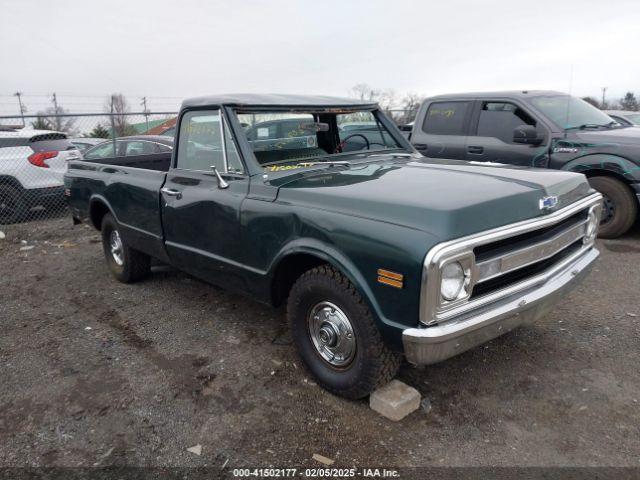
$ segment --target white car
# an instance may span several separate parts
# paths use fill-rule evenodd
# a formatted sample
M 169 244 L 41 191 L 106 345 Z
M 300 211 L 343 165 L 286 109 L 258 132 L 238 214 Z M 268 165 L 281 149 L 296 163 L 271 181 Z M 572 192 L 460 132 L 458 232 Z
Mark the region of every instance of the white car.
M 12 223 L 26 219 L 30 210 L 35 207 L 60 208 L 65 205 L 63 194 L 63 177 L 69 160 L 82 158 L 80 152 L 67 138 L 65 133 L 43 130 L 11 130 L 0 131 L 0 224 Z

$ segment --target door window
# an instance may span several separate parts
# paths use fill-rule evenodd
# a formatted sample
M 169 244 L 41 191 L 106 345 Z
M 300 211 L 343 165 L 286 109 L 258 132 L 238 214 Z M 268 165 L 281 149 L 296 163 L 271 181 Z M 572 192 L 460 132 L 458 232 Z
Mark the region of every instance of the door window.
M 430 134 L 449 135 L 464 135 L 464 123 L 466 115 L 470 102 L 435 102 L 430 104 L 424 121 L 421 129 L 426 133 Z
M 84 159 L 100 159 L 114 157 L 113 141 L 109 141 L 102 144 L 96 146 L 88 150 L 84 155 Z
M 181 169 L 204 171 L 211 171 L 211 167 L 215 166 L 219 172 L 226 172 L 243 173 L 243 168 L 235 144 L 228 128 L 224 124 L 224 142 L 221 135 L 221 116 L 219 110 L 186 112 L 183 116 L 180 125 L 180 132 L 177 162 L 177 167 Z M 228 169 L 225 164 L 224 150 L 226 146 Z
M 127 141 L 125 144 L 125 156 L 131 156 L 144 155 L 156 153 L 153 143 L 145 141 Z
M 513 143 L 513 137 L 514 129 L 523 125 L 536 125 L 535 120 L 523 110 L 515 104 L 506 102 L 483 102 L 479 118 L 477 129 L 477 136 L 498 138 L 506 143 Z

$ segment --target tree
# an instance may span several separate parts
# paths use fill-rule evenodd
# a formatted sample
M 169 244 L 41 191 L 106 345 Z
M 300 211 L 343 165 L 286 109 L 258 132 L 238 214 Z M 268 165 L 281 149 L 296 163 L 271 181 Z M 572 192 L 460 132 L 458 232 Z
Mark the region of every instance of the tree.
M 37 124 L 39 129 L 46 129 L 60 132 L 64 132 L 70 135 L 74 135 L 78 132 L 75 126 L 76 119 L 74 117 L 60 116 L 67 114 L 67 110 L 59 106 L 57 107 L 51 107 L 37 113 L 37 120 L 31 124 Z M 46 128 L 40 128 L 46 126 Z
M 112 125 L 115 131 L 116 136 L 120 137 L 134 135 L 137 133 L 133 126 L 128 123 L 128 118 L 127 114 L 130 112 L 130 108 L 125 96 L 119 92 L 108 97 L 106 107 L 105 105 L 105 110 L 112 115 L 113 121 Z
M 31 122 L 32 127 L 37 130 L 51 130 L 52 128 L 47 119 L 39 115 L 38 114 L 35 121 Z
M 110 132 L 99 123 L 85 136 L 89 137 L 94 138 L 110 138 Z
M 374 89 L 367 84 L 362 83 L 356 85 L 350 89 L 349 94 L 353 97 L 363 101 L 375 102 L 379 104 L 382 110 L 386 113 L 391 115 L 394 108 L 397 104 L 397 95 L 395 91 L 391 89 L 379 90 L 381 89 Z
M 633 111 L 637 111 L 640 109 L 640 105 L 637 100 L 633 92 L 627 92 L 624 97 L 619 101 L 620 105 L 623 110 Z
M 424 99 L 424 96 L 419 94 L 409 92 L 403 97 L 401 101 L 401 107 L 404 112 L 397 118 L 398 124 L 406 124 L 411 122 L 415 119 L 418 110 Z
M 585 96 L 587 97 L 582 97 L 582 100 L 590 104 L 595 107 L 600 109 L 601 107 L 601 105 L 599 101 L 593 97 L 589 96 Z

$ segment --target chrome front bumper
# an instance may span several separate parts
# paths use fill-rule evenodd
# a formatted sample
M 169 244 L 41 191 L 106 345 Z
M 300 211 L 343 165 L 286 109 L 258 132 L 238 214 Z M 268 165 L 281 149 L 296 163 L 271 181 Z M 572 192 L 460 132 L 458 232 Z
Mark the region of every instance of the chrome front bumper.
M 591 248 L 543 283 L 529 290 L 519 293 L 495 303 L 437 325 L 419 328 L 410 328 L 403 331 L 402 339 L 406 358 L 410 363 L 421 365 L 436 363 L 456 355 L 499 336 L 523 324 L 534 322 L 548 313 L 555 304 L 560 299 L 578 284 L 589 272 L 600 252 L 595 248 Z

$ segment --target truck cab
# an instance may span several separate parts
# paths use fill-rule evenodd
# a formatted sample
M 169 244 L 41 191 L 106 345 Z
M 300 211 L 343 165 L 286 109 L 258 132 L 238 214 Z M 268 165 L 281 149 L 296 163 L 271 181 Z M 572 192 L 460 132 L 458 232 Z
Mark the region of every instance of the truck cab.
M 585 174 L 594 188 L 604 195 L 604 209 L 599 236 L 606 238 L 615 238 L 627 232 L 636 220 L 640 198 L 640 130 L 620 124 L 596 108 L 580 99 L 559 92 L 547 91 L 518 91 L 512 92 L 474 93 L 443 95 L 426 99 L 419 110 L 410 137 L 413 146 L 424 155 L 433 158 L 455 159 L 487 164 L 498 163 L 524 167 L 573 171 Z

